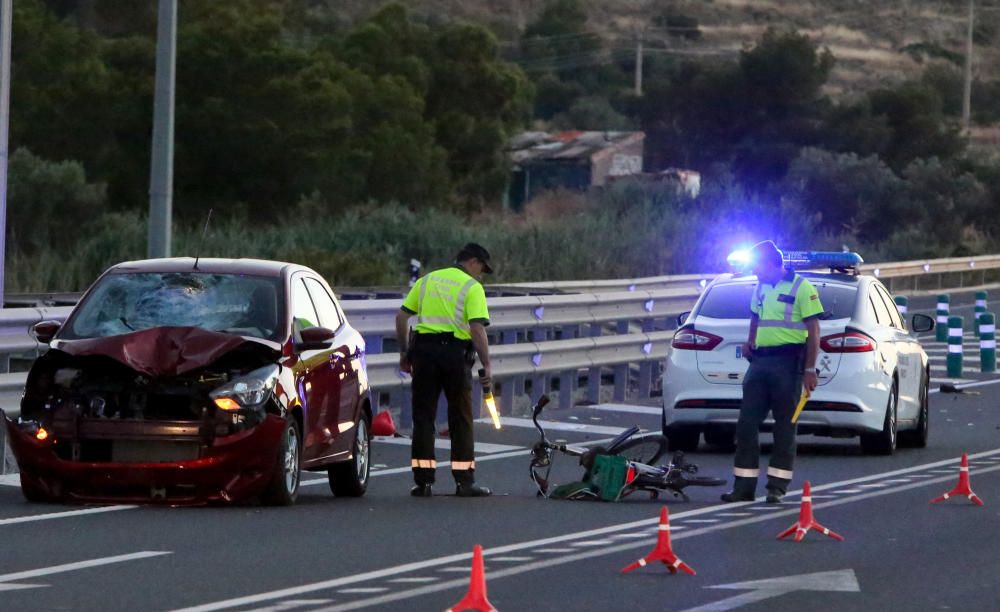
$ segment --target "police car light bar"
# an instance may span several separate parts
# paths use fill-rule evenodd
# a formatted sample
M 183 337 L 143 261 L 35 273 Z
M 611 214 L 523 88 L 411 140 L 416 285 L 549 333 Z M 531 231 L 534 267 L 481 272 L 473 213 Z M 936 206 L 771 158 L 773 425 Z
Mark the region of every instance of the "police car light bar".
M 783 254 L 786 267 L 792 269 L 808 269 L 827 268 L 838 271 L 858 273 L 860 266 L 863 262 L 862 256 L 853 252 L 841 252 L 833 251 L 829 252 L 815 251 L 790 251 Z

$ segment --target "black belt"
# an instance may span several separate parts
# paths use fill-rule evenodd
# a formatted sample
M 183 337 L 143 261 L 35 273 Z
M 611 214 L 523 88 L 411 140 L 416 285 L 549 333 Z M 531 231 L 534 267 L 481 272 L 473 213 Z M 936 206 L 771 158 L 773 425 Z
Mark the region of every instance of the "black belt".
M 752 350 L 752 355 L 764 357 L 771 356 L 795 356 L 801 354 L 805 348 L 805 344 L 786 344 L 782 345 L 765 347 L 757 347 Z
M 451 345 L 465 347 L 471 345 L 471 341 L 457 338 L 450 332 L 442 332 L 440 333 L 416 333 L 414 341 L 415 344 L 436 344 Z

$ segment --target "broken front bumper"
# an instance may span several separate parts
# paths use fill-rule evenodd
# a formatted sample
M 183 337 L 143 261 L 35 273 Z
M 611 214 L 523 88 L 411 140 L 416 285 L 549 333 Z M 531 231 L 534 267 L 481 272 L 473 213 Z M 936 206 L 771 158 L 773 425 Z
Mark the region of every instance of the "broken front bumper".
M 55 435 L 42 441 L 5 416 L 9 440 L 21 473 L 22 488 L 30 489 L 36 498 L 45 498 L 55 501 L 150 503 L 181 505 L 239 501 L 257 496 L 264 490 L 277 468 L 277 456 L 285 424 L 284 418 L 268 414 L 261 423 L 251 429 L 215 439 L 211 446 L 203 448 L 199 458 L 170 461 L 145 462 L 133 461 L 73 461 L 60 458 L 54 451 Z M 141 441 L 129 436 L 129 443 L 141 445 Z

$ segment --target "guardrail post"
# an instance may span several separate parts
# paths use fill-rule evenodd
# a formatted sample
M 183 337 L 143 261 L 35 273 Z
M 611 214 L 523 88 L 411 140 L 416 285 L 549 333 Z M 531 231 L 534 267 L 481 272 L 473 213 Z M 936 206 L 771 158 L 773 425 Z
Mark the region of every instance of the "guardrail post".
M 986 312 L 988 295 L 986 291 L 978 291 L 975 295 L 975 303 L 974 314 L 977 328 L 980 323 L 980 318 L 982 314 Z
M 577 371 L 573 370 L 560 373 L 560 392 L 559 396 L 560 400 L 560 408 L 567 409 L 572 407 L 573 401 L 573 389 Z
M 907 317 L 908 309 L 908 298 L 905 296 L 895 296 L 894 300 L 900 313 L 901 317 L 905 319 Z
M 647 398 L 651 397 L 651 392 L 654 368 L 659 366 L 657 360 L 647 360 L 639 363 L 638 394 L 638 398 Z M 642 328 L 644 332 L 648 333 L 653 331 L 653 322 L 648 320 L 642 322 Z M 644 353 L 646 348 L 651 348 L 651 344 L 644 346 Z
M 979 316 L 979 330 L 980 346 L 981 368 L 981 372 L 995 372 L 996 366 L 995 313 L 985 312 Z
M 948 341 L 948 332 L 950 305 L 950 298 L 948 294 L 940 294 L 937 298 L 937 312 L 936 341 L 940 342 L 944 342 Z
M 397 397 L 400 405 L 400 425 L 407 429 L 412 428 L 413 423 L 412 414 L 412 395 L 410 386 L 403 386 L 398 393 L 394 393 L 391 397 Z
M 627 399 L 627 394 L 630 368 L 629 364 L 621 364 L 614 366 L 614 388 L 613 397 L 615 401 L 622 402 Z M 617 334 L 628 334 L 630 323 L 627 319 L 617 322 L 616 328 Z
M 963 369 L 963 317 L 957 316 L 952 316 L 948 318 L 947 338 L 948 344 L 948 351 L 946 360 L 947 372 L 947 376 L 951 378 L 961 378 Z
M 600 403 L 601 373 L 602 369 L 599 365 L 589 368 L 587 377 L 588 385 L 587 399 L 592 403 Z M 590 337 L 597 337 L 601 336 L 603 330 L 601 324 L 595 323 L 590 324 Z

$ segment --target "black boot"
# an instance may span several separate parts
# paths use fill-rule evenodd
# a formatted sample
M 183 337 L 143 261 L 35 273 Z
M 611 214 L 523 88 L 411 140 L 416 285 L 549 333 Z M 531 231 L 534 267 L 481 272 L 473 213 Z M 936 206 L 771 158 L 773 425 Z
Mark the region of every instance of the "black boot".
M 767 490 L 766 502 L 770 504 L 781 504 L 785 495 L 785 491 L 777 488 L 768 487 Z
M 413 471 L 415 486 L 411 488 L 410 495 L 416 497 L 432 497 L 432 485 L 435 479 L 435 470 L 432 468 L 414 468 Z
M 464 470 L 462 471 L 453 471 L 456 483 L 456 496 L 463 497 L 482 497 L 489 496 L 493 493 L 488 487 L 476 485 L 473 470 Z
M 418 497 L 432 497 L 432 488 L 430 484 L 417 484 L 412 487 L 410 492 L 411 496 Z
M 721 499 L 725 503 L 754 501 L 755 497 L 756 479 L 744 477 L 736 477 L 734 483 L 733 489 L 729 492 L 722 494 Z

